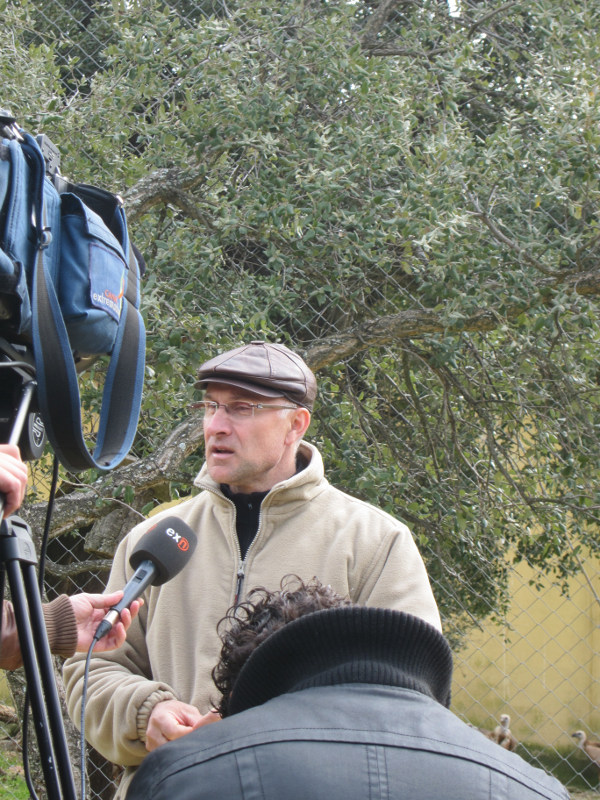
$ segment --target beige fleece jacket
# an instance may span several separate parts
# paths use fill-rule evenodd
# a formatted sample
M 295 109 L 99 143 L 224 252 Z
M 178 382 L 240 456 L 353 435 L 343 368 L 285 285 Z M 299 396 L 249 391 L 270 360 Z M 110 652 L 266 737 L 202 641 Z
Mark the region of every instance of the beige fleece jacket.
M 315 577 L 360 604 L 401 610 L 420 617 L 441 630 L 440 618 L 421 556 L 408 528 L 390 515 L 331 486 L 325 478 L 321 456 L 315 447 L 305 442 L 300 446 L 309 466 L 271 489 L 262 503 L 258 531 L 242 565 L 235 527 L 235 508 L 209 476 L 205 464 L 194 482 L 202 491 L 198 495 L 138 525 L 123 540 L 117 550 L 106 590 L 122 589 L 132 573 L 128 557 L 141 536 L 160 518 L 175 514 L 195 530 L 199 541 L 189 563 L 173 580 L 145 591 L 145 602 L 121 649 L 91 658 L 85 718 L 87 740 L 110 761 L 128 767 L 115 797 L 123 798 L 134 769 L 147 754 L 144 743 L 147 722 L 154 705 L 161 700 L 177 698 L 206 712 L 218 697 L 210 676 L 221 649 L 215 627 L 234 601 L 239 570 L 245 572 L 241 598 L 253 587 L 279 588 L 282 577 L 293 574 L 307 581 Z M 85 656 L 75 656 L 65 663 L 64 672 L 68 711 L 75 724 L 79 725 Z

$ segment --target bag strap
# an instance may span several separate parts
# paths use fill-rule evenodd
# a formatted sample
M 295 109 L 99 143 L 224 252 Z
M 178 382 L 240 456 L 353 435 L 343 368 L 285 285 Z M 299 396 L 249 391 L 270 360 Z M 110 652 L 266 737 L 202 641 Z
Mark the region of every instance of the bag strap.
M 141 402 L 145 361 L 145 328 L 139 309 L 139 272 L 136 259 L 130 247 L 125 292 L 115 343 L 112 351 L 104 385 L 96 445 L 92 455 L 84 439 L 81 415 L 81 404 L 76 367 L 67 332 L 55 289 L 44 256 L 51 235 L 43 221 L 44 206 L 41 202 L 35 216 L 39 240 L 32 281 L 32 336 L 38 386 L 38 401 L 50 441 L 58 458 L 67 469 L 75 472 L 91 468 L 107 471 L 117 466 L 130 450 L 136 432 Z M 45 174 L 43 157 L 34 141 L 26 135 L 31 150 L 30 155 L 42 163 L 34 170 L 36 182 L 34 196 L 42 199 Z

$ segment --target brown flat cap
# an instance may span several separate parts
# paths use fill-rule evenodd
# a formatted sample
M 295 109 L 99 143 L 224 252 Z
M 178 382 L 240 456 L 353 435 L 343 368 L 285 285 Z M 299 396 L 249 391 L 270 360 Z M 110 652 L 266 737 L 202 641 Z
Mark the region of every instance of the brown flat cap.
M 300 356 L 283 345 L 258 341 L 253 341 L 247 344 L 212 358 L 200 367 L 196 387 L 203 389 L 208 382 L 216 382 L 235 386 L 265 397 L 285 397 L 291 401 L 312 410 L 316 395 L 317 388 L 315 376 Z

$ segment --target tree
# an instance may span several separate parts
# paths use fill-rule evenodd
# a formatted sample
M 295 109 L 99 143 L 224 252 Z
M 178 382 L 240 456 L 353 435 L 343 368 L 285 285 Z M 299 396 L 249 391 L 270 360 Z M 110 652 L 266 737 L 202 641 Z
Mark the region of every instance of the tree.
M 119 190 L 124 196 L 134 239 L 148 258 L 143 304 L 148 330 L 148 364 L 144 406 L 132 462 L 104 477 L 89 473 L 56 503 L 53 564 L 46 570 L 58 578 L 106 570 L 115 545 L 136 518 L 161 501 L 188 491 L 201 455 L 201 426 L 191 411 L 195 368 L 215 351 L 252 338 L 276 338 L 301 351 L 320 377 L 320 399 L 310 437 L 322 447 L 331 481 L 382 506 L 409 523 L 425 556 L 449 632 L 502 609 L 508 558 L 526 558 L 561 580 L 581 567 L 581 553 L 598 550 L 599 456 L 597 296 L 600 290 L 598 207 L 599 116 L 595 76 L 600 36 L 593 21 L 597 3 L 463 3 L 453 13 L 446 2 L 248 2 L 217 5 L 141 2 L 90 5 L 86 23 L 56 35 L 65 11 L 58 0 L 49 9 L 21 0 L 6 5 L 0 61 L 5 103 L 28 129 L 44 130 L 62 147 L 63 172 Z M 97 401 L 93 369 L 85 395 L 92 411 Z

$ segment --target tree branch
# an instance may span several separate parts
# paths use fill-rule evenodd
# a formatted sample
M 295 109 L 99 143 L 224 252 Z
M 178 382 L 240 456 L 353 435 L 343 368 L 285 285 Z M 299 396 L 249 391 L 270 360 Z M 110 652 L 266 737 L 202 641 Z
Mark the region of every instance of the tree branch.
M 128 219 L 132 221 L 137 219 L 152 208 L 161 204 L 171 204 L 183 210 L 188 216 L 206 222 L 207 216 L 198 210 L 197 203 L 191 200 L 190 192 L 204 181 L 206 173 L 206 166 L 192 165 L 184 170 L 178 167 L 158 169 L 140 179 L 136 184 L 125 192 L 123 196 L 126 206 Z
M 307 363 L 316 371 L 353 355 L 370 347 L 377 347 L 397 343 L 397 339 L 418 338 L 434 333 L 486 332 L 494 329 L 504 322 L 517 317 L 529 309 L 545 302 L 544 295 L 559 286 L 566 287 L 580 296 L 600 295 L 600 269 L 584 273 L 575 273 L 565 270 L 540 280 L 537 284 L 538 294 L 528 303 L 520 303 L 505 307 L 501 315 L 491 309 L 486 309 L 450 322 L 444 315 L 432 310 L 409 310 L 367 321 L 354 326 L 342 333 L 322 339 L 307 349 L 305 355 Z
M 362 46 L 369 48 L 375 43 L 377 37 L 387 22 L 390 11 L 396 6 L 405 5 L 415 5 L 417 0 L 382 0 L 373 12 L 366 23 L 361 42 Z
M 420 58 L 426 60 L 432 57 L 448 51 L 449 47 L 444 47 L 434 48 L 428 51 L 423 51 L 401 48 L 390 45 L 385 45 L 374 42 L 369 44 L 363 44 L 364 48 L 369 50 L 371 55 L 380 57 L 395 56 Z
M 517 4 L 516 0 L 511 0 L 511 2 L 507 2 L 497 8 L 491 10 L 472 23 L 467 33 L 467 38 L 470 38 L 476 30 L 495 16 L 508 10 Z
M 506 246 L 542 273 L 546 275 L 553 276 L 557 275 L 556 271 L 549 269 L 538 260 L 532 256 L 517 243 L 509 238 L 506 234 L 502 232 L 490 215 L 487 210 L 482 209 L 479 200 L 476 195 L 465 190 L 467 196 L 471 202 L 475 210 L 472 214 L 482 220 L 492 234 L 495 239 Z
M 121 501 L 114 501 L 113 494 L 116 487 L 131 486 L 136 496 L 143 497 L 145 502 L 150 491 L 155 495 L 172 480 L 186 458 L 198 450 L 203 442 L 203 426 L 199 412 L 192 414 L 172 431 L 152 455 L 142 460 L 131 462 L 104 475 L 83 491 L 74 491 L 55 500 L 51 534 L 53 538 L 77 528 L 89 526 L 123 505 Z M 47 503 L 38 503 L 21 510 L 21 515 L 34 531 L 43 529 Z M 135 506 L 130 506 L 132 513 L 141 515 Z

